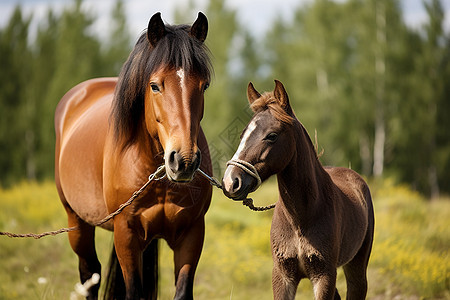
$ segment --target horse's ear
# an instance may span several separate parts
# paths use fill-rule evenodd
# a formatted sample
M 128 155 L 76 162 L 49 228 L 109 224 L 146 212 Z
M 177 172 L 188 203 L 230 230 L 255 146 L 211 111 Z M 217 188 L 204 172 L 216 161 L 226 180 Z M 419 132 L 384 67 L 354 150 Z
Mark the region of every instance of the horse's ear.
M 249 82 L 247 92 L 247 97 L 250 104 L 250 105 L 257 99 L 261 97 L 261 95 L 254 87 L 252 83 L 253 82 Z
M 161 13 L 159 12 L 153 15 L 150 20 L 148 25 L 147 34 L 148 39 L 152 47 L 155 47 L 159 41 L 160 40 L 165 36 L 166 32 L 164 23 L 161 17 Z
M 208 21 L 205 15 L 201 12 L 199 12 L 196 20 L 192 26 L 190 31 L 190 35 L 194 37 L 198 40 L 203 43 L 205 40 L 207 35 L 208 29 Z
M 292 114 L 292 109 L 289 102 L 289 98 L 287 93 L 283 85 L 280 81 L 274 79 L 275 83 L 274 96 L 278 101 L 282 107 L 288 114 Z

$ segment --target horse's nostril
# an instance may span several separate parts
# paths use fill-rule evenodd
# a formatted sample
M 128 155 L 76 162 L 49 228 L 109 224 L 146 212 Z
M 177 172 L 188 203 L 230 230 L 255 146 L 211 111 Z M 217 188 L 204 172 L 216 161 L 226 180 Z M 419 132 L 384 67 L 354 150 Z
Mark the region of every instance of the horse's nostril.
M 235 179 L 234 177 L 233 184 L 233 191 L 235 191 L 239 190 L 239 189 L 241 186 L 241 181 L 237 176 Z
M 201 154 L 200 150 L 198 150 L 195 155 L 194 157 L 193 164 L 193 170 L 197 170 L 200 166 L 201 160 Z
M 178 172 L 183 171 L 185 166 L 182 156 L 175 151 L 172 151 L 169 156 L 169 166 L 173 172 Z
M 176 151 L 172 151 L 169 156 L 169 164 L 173 164 L 175 160 L 175 157 Z

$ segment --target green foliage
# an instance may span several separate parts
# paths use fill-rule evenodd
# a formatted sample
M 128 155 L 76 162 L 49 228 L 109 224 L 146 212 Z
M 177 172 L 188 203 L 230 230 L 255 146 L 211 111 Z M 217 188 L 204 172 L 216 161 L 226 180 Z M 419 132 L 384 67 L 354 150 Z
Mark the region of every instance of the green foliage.
M 317 0 L 298 7 L 292 20 L 276 20 L 265 37 L 257 38 L 239 22 L 236 11 L 228 7 L 224 0 L 210 0 L 204 9 L 209 21 L 208 45 L 212 54 L 215 76 L 206 96 L 203 126 L 210 144 L 215 174 L 219 175 L 238 144 L 240 133 L 250 117 L 245 94 L 248 82 L 253 81 L 259 90 L 272 90 L 274 77 L 285 84 L 297 115 L 311 133 L 317 130 L 320 148 L 325 150 L 322 160 L 327 164 L 351 167 L 367 176 L 377 175 L 374 164 L 380 164 L 384 173 L 409 184 L 419 191 L 432 196 L 450 192 L 450 185 L 447 179 L 450 175 L 450 119 L 447 115 L 450 107 L 449 33 L 444 30 L 444 10 L 440 0 L 427 0 L 423 3 L 429 19 L 418 32 L 409 28 L 404 23 L 399 0 L 355 0 L 343 1 Z M 5 186 L 24 178 L 41 180 L 52 177 L 54 140 L 53 117 L 55 106 L 65 92 L 79 82 L 95 77 L 117 75 L 131 48 L 131 40 L 124 11 L 124 1 L 117 0 L 111 13 L 112 22 L 101 38 L 93 33 L 92 26 L 97 16 L 85 8 L 82 0 L 73 0 L 59 15 L 49 9 L 45 18 L 39 22 L 35 40 L 30 39 L 29 26 L 33 16 L 24 16 L 19 5 L 0 33 L 0 139 L 0 185 Z M 177 23 L 190 23 L 197 13 L 193 0 L 177 7 L 175 13 Z
M 267 63 L 273 72 L 268 76 L 281 79 L 285 84 L 298 117 L 311 132 L 317 129 L 320 146 L 326 150 L 322 159 L 326 164 L 348 166 L 368 176 L 374 175 L 376 161 L 381 161 L 385 174 L 394 174 L 400 181 L 409 183 L 421 192 L 436 195 L 441 191 L 448 192 L 450 187 L 446 179 L 449 164 L 448 157 L 449 142 L 448 119 L 440 115 L 445 113 L 450 99 L 446 82 L 450 77 L 448 59 L 442 59 L 449 56 L 449 35 L 443 29 L 443 11 L 439 1 L 425 1 L 430 22 L 419 32 L 413 31 L 403 23 L 399 1 L 394 0 L 336 1 L 316 0 L 298 9 L 292 22 L 278 20 L 266 37 Z M 381 145 L 376 145 L 376 141 L 381 141 Z
M 28 104 L 26 100 L 26 92 L 24 88 L 29 80 L 29 74 L 32 68 L 29 64 L 31 53 L 27 43 L 28 39 L 28 30 L 31 18 L 23 16 L 20 7 L 16 7 L 6 28 L 0 31 L 0 67 L 2 70 L 0 73 L 0 110 L 1 114 L 0 121 L 0 168 L 2 171 L 0 174 L 1 181 L 10 182 L 14 179 L 25 176 L 25 161 L 22 159 L 27 150 L 26 140 L 27 126 L 27 119 L 19 117 L 28 113 Z
M 0 64 L 2 71 L 0 75 L 0 157 L 0 185 L 7 186 L 13 182 L 24 178 L 33 179 L 45 179 L 53 176 L 54 162 L 54 140 L 53 115 L 57 103 L 68 90 L 80 82 L 95 77 L 117 75 L 121 65 L 125 60 L 131 48 L 129 35 L 126 31 L 126 21 L 122 10 L 122 1 L 117 1 L 112 16 L 112 35 L 106 47 L 101 47 L 101 41 L 92 32 L 91 28 L 96 16 L 86 11 L 81 0 L 75 0 L 58 16 L 50 9 L 48 10 L 46 19 L 40 22 L 35 42 L 31 45 L 28 27 L 32 17 L 23 17 L 21 7 L 17 7 L 7 27 L 0 29 Z
M 112 25 L 110 29 L 110 35 L 108 38 L 107 48 L 104 50 L 105 54 L 105 65 L 109 65 L 109 68 L 107 68 L 107 72 L 112 76 L 114 76 L 119 73 L 123 63 L 125 62 L 128 57 L 131 50 L 131 38 L 130 33 L 128 30 L 127 23 L 123 1 L 119 0 L 116 3 L 111 13 L 113 21 Z
M 369 266 L 369 290 L 368 299 L 450 299 L 450 259 L 448 250 L 450 246 L 450 199 L 426 200 L 419 194 L 404 186 L 395 186 L 391 180 L 371 184 L 375 206 L 376 226 L 375 239 Z M 250 211 L 240 203 L 225 198 L 220 191 L 214 190 L 212 206 L 206 216 L 206 235 L 203 253 L 197 271 L 194 290 L 196 299 L 272 299 L 271 284 L 271 272 L 272 264 L 269 235 L 272 212 L 259 213 Z M 63 234 L 55 237 L 47 237 L 39 240 L 0 238 L 0 259 L 2 263 L 0 275 L 0 299 L 68 299 L 78 279 L 77 258 L 70 248 L 67 236 Z M 41 184 L 31 183 L 22 183 L 10 189 L 0 191 L 0 231 L 29 232 L 41 232 L 66 226 L 66 216 L 52 181 Z M 162 242 L 160 262 L 161 282 L 160 289 L 161 299 L 170 299 L 175 294 L 172 251 Z M 275 181 L 271 180 L 260 187 L 252 196 L 257 205 L 267 205 L 277 200 L 278 193 Z M 111 234 L 101 229 L 96 230 L 97 250 L 105 272 L 113 239 Z M 300 284 L 296 299 L 313 299 L 312 288 L 308 280 L 304 280 Z M 346 285 L 342 270 L 338 270 L 338 285 L 341 296 L 345 297 Z

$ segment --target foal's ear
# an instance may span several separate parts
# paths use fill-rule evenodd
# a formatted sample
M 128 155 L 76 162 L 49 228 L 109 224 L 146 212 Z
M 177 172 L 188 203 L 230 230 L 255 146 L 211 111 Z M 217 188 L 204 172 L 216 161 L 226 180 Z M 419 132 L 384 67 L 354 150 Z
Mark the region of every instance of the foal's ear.
M 280 81 L 276 80 L 274 80 L 275 82 L 274 96 L 278 101 L 282 107 L 288 114 L 292 114 L 292 109 L 289 102 L 289 98 L 287 93 L 283 85 Z
M 152 47 L 155 47 L 159 41 L 160 40 L 165 36 L 166 32 L 164 23 L 161 17 L 161 13 L 159 12 L 153 15 L 150 20 L 148 25 L 147 34 L 148 39 Z
M 208 29 L 208 21 L 205 15 L 201 12 L 199 12 L 198 15 L 197 19 L 192 26 L 190 31 L 190 35 L 194 37 L 198 40 L 203 43 L 205 40 L 207 35 Z
M 257 99 L 261 97 L 261 95 L 254 87 L 252 83 L 253 82 L 249 82 L 247 92 L 247 97 L 250 104 L 250 105 Z

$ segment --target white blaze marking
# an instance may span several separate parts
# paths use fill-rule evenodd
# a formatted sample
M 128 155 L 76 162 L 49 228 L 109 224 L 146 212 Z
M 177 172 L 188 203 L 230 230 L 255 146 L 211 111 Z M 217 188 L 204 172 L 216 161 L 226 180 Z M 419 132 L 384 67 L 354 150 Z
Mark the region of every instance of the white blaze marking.
M 238 159 L 240 154 L 241 151 L 246 148 L 246 144 L 249 138 L 255 129 L 256 127 L 256 123 L 254 119 L 248 126 L 241 141 L 237 150 L 232 159 Z
M 242 138 L 238 148 L 233 157 L 232 156 L 232 160 L 239 159 L 239 156 L 242 151 L 246 148 L 246 144 L 256 127 L 256 123 L 254 119 L 248 126 Z M 224 187 L 226 190 L 230 190 L 230 188 L 234 185 L 232 177 L 230 175 L 233 165 L 230 165 L 226 168 L 223 179 Z
M 180 85 L 182 89 L 184 89 L 184 85 L 185 75 L 184 70 L 180 68 L 181 69 L 178 69 L 176 73 L 177 75 L 180 79 Z

